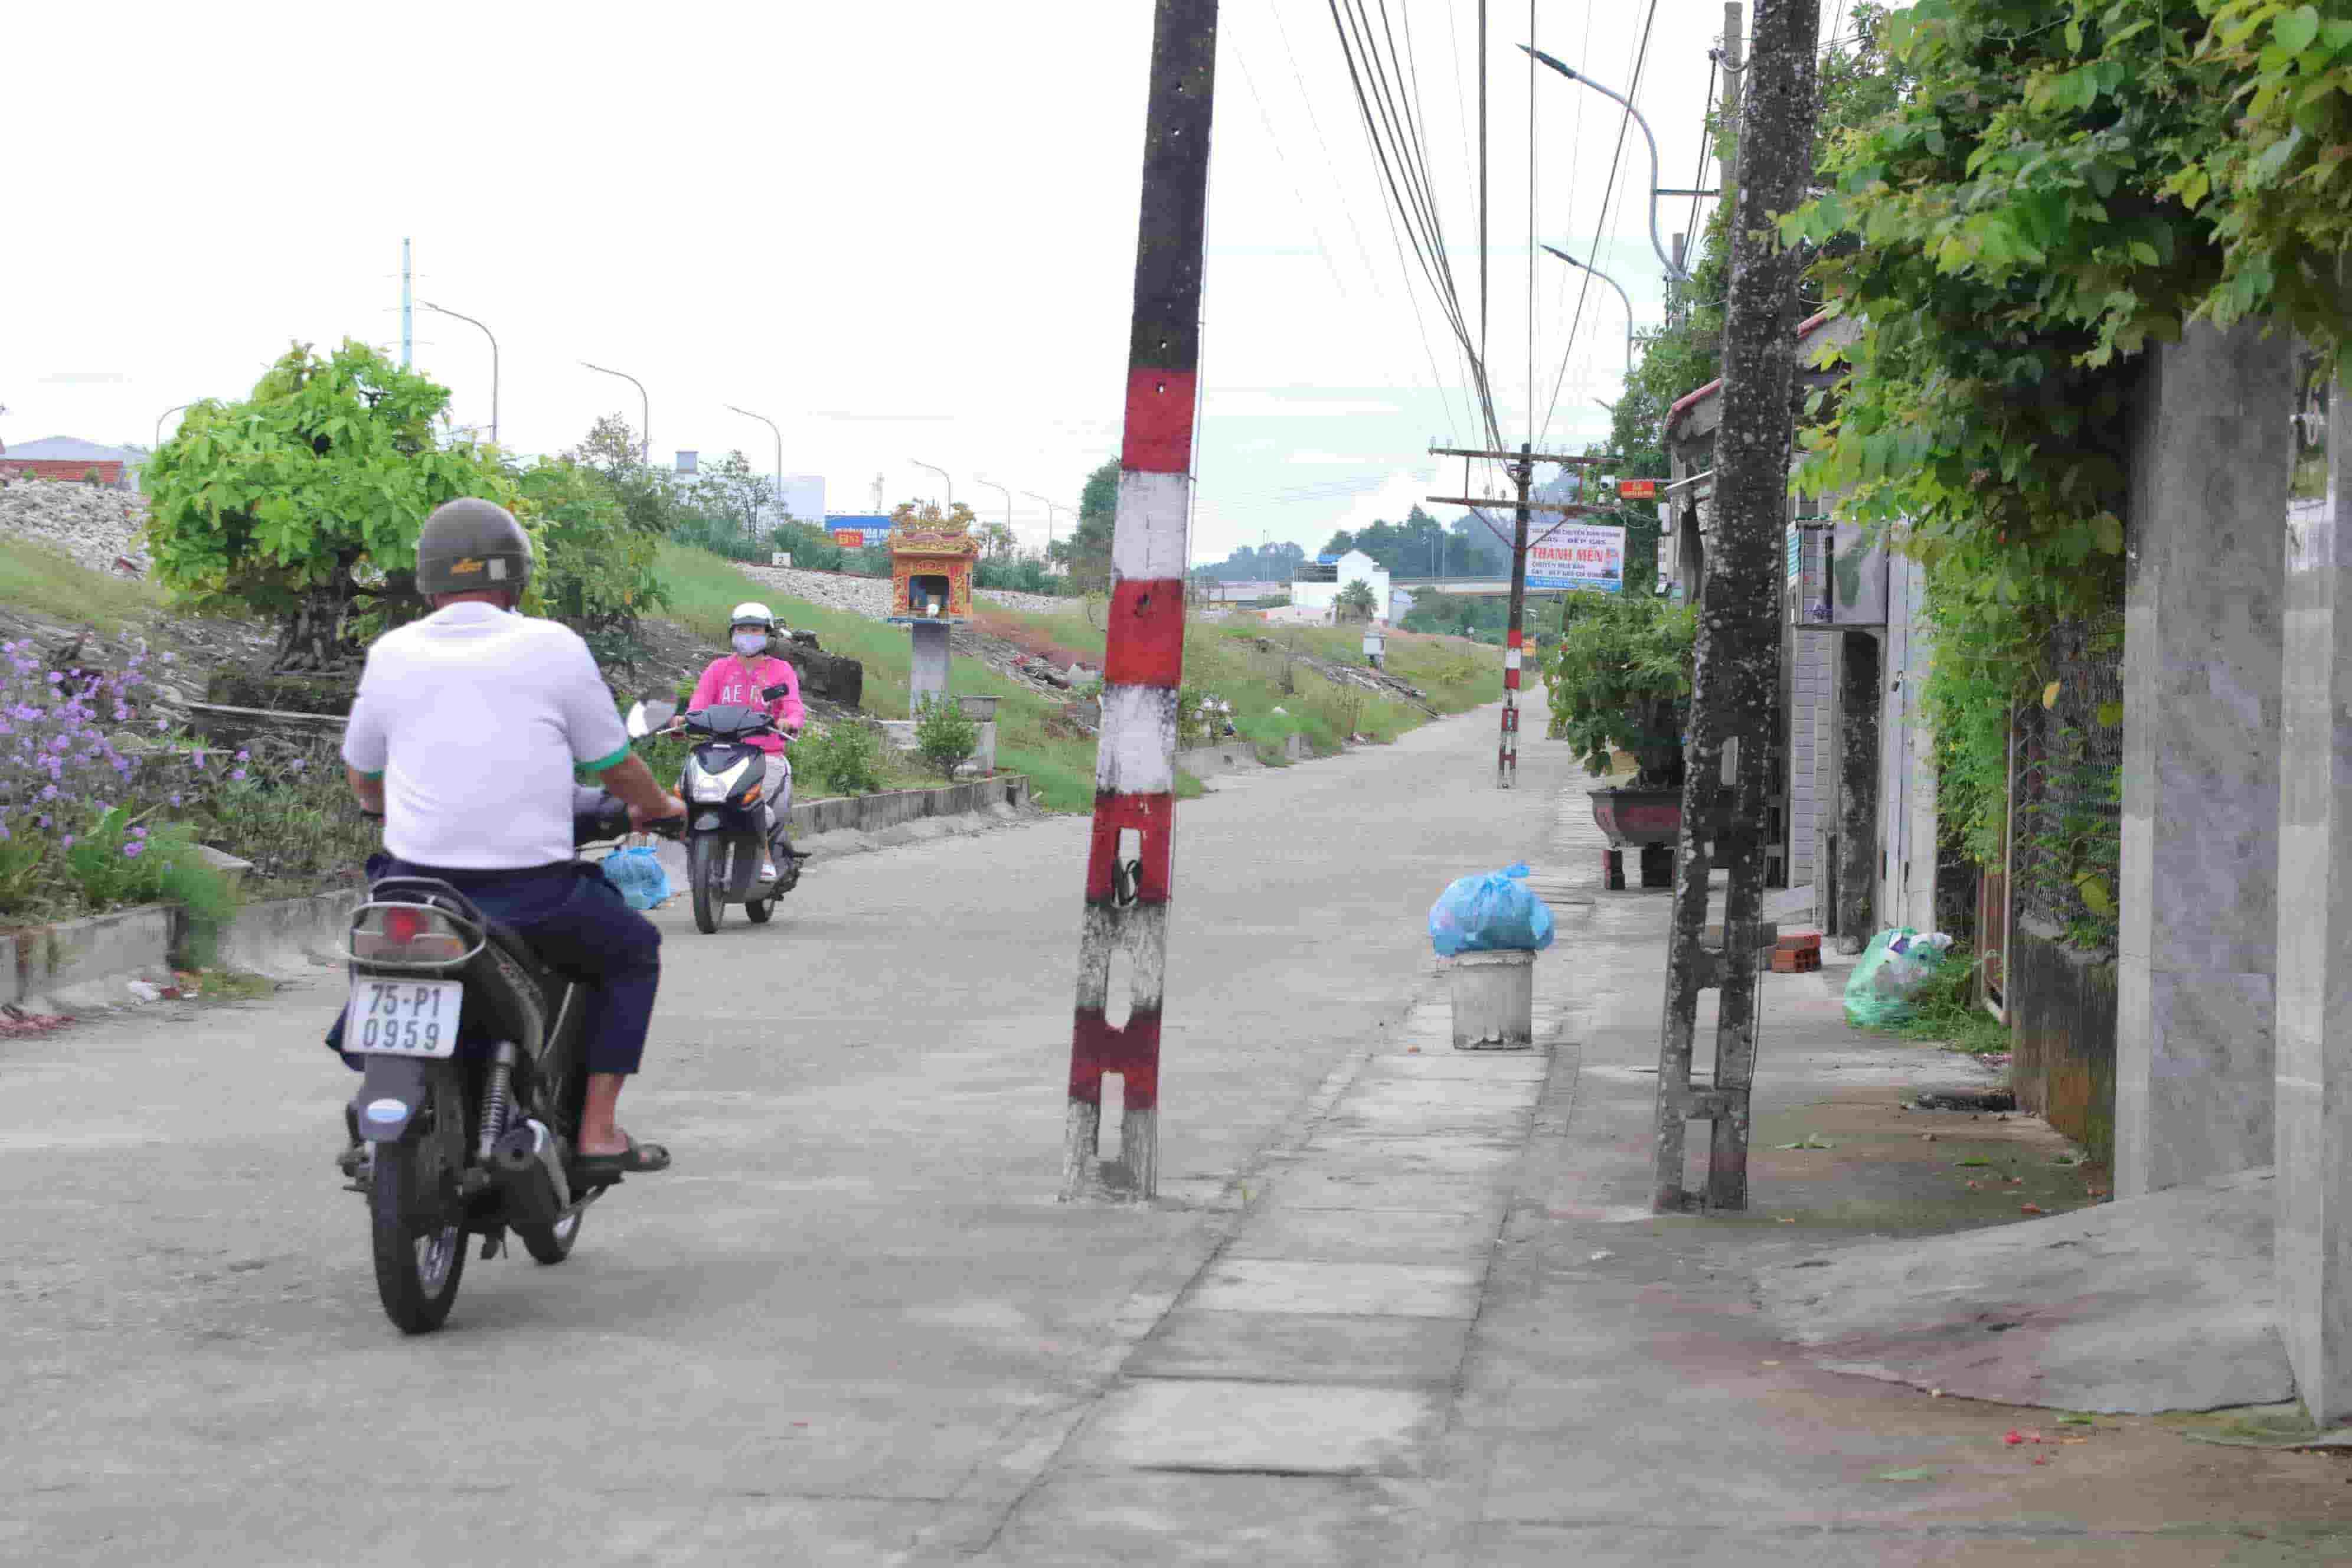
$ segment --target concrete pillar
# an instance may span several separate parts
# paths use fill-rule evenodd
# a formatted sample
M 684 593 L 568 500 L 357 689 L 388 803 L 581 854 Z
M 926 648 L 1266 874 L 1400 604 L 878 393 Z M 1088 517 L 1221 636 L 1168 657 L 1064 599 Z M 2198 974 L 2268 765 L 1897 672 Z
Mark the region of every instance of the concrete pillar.
M 2116 1105 L 2115 1193 L 2125 1198 L 2267 1164 L 2274 1158 L 2274 989 L 2279 845 L 2282 532 L 2290 474 L 2291 336 L 2250 321 L 2225 333 L 2201 322 L 2189 326 L 2180 343 L 2154 351 L 2134 433 L 2129 488 Z
M 1879 868 L 1879 796 L 1881 713 L 1884 684 L 1878 638 L 1868 632 L 1836 634 L 1839 645 L 1837 707 L 1838 721 L 1837 858 L 1832 873 L 1835 894 L 1831 927 L 1835 952 L 1849 954 L 1861 952 L 1874 927 L 1874 891 Z
M 2282 1331 L 2301 1396 L 2314 1419 L 2325 1423 L 2352 1418 L 2352 521 L 2339 510 L 2352 504 L 2352 441 L 2331 436 L 2327 498 L 2290 508 L 2285 566 L 2277 947 L 2276 1148 L 2278 1211 L 2276 1235 Z M 2334 410 L 2352 408 L 2340 384 L 2331 403 Z
M 926 699 L 935 696 L 944 700 L 948 692 L 950 653 L 949 624 L 944 621 L 918 619 L 911 624 L 912 664 L 910 678 L 910 717 L 919 717 Z

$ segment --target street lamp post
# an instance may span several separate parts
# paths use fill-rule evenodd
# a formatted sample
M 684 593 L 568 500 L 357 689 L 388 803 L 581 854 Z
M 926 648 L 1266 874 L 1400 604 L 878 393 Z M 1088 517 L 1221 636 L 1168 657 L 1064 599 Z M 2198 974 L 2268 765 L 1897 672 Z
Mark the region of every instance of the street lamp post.
M 1654 249 L 1667 270 L 1670 279 L 1677 282 L 1688 282 L 1690 274 L 1669 256 L 1660 241 L 1658 226 L 1659 160 L 1655 138 L 1648 123 L 1626 97 L 1579 72 L 1547 53 L 1521 44 L 1522 50 L 1571 81 L 1582 83 L 1622 105 L 1631 119 L 1643 130 L 1649 150 L 1652 171 L 1649 225 Z
M 193 405 L 180 405 L 167 409 L 158 416 L 155 426 L 155 437 L 154 450 L 159 450 L 162 440 L 162 429 L 163 422 L 173 414 L 181 412 Z
M 951 479 L 946 470 L 936 466 L 915 459 L 908 459 L 915 466 L 922 468 L 940 476 L 946 489 L 946 506 L 951 510 L 954 505 Z
M 1052 549 L 1055 542 L 1054 517 L 1056 510 L 1072 510 L 1034 492 L 1023 492 L 1027 498 L 1038 500 L 1048 508 L 1048 540 L 1047 559 L 1050 565 Z
M 772 421 L 765 416 L 734 405 L 725 405 L 731 411 L 767 425 L 774 437 L 775 449 L 775 465 L 774 473 L 775 493 L 774 500 L 780 513 L 782 514 L 782 453 L 781 432 Z
M 1011 500 L 1012 494 L 1008 488 L 996 481 L 989 480 L 983 478 L 979 478 L 975 481 L 990 488 L 997 488 L 1005 499 L 1005 529 L 1008 541 L 1013 539 Z
M 628 381 L 639 390 L 641 396 L 641 462 L 650 468 L 650 428 L 649 400 L 643 384 L 633 376 L 583 361 L 580 362 L 585 368 Z
M 493 364 L 492 411 L 490 437 L 493 447 L 499 443 L 499 350 L 495 336 L 486 324 L 471 317 L 428 301 L 419 300 L 415 301 L 425 309 L 471 323 L 484 331 L 490 343 Z
M 1608 284 L 1619 293 L 1626 313 L 1625 354 L 1625 375 L 1629 382 L 1632 372 L 1633 353 L 1633 315 L 1630 298 L 1621 285 L 1607 274 L 1546 243 L 1542 248 L 1574 268 L 1586 272 Z

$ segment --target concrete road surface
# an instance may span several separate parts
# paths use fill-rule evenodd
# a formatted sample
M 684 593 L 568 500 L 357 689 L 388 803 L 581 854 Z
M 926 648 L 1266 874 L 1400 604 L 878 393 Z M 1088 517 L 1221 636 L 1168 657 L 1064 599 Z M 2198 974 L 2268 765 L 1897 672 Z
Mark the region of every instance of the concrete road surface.
M 156 1008 L 0 1047 L 0 1562 L 36 1563 L 885 1563 L 930 1542 L 981 1542 L 1105 1389 L 1119 1362 L 1209 1252 L 1215 1198 L 1354 1047 L 1394 1023 L 1432 966 L 1423 920 L 1443 882 L 1538 848 L 1571 767 L 1561 745 L 1527 741 L 1518 793 L 1492 788 L 1496 716 L 1489 709 L 1342 759 L 1231 779 L 1180 809 L 1161 1110 L 1162 1203 L 1151 1208 L 1066 1207 L 1055 1203 L 1086 824 L 1067 818 L 817 864 L 772 926 L 697 935 L 682 902 L 664 912 L 665 976 L 646 1073 L 624 1100 L 624 1121 L 675 1152 L 673 1172 L 631 1182 L 594 1209 L 568 1265 L 473 1261 L 445 1332 L 404 1340 L 377 1309 L 361 1203 L 331 1171 L 350 1078 L 317 1042 L 341 995 L 332 974 L 253 1005 Z

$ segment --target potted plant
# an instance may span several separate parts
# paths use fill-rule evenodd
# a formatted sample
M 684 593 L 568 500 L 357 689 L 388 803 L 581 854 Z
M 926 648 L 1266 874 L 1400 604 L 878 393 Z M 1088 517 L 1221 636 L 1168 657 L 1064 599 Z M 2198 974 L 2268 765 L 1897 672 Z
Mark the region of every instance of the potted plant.
M 1683 737 L 1687 721 L 1696 624 L 1696 608 L 1645 595 L 1570 600 L 1560 639 L 1543 658 L 1543 673 L 1550 701 L 1549 735 L 1570 741 L 1591 774 L 1605 777 L 1612 773 L 1615 752 L 1632 756 L 1637 768 L 1631 784 L 1590 790 L 1595 819 L 1610 840 L 1603 871 L 1609 887 L 1622 887 L 1622 849 L 1641 847 L 1643 887 L 1665 886 L 1671 881 L 1672 846 L 1679 836 L 1685 768 Z

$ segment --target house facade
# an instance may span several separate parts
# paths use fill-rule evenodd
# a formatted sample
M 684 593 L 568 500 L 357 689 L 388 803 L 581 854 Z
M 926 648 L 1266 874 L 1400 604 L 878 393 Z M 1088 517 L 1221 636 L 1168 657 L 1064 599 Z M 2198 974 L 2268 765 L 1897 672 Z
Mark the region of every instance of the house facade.
M 1300 563 L 1291 584 L 1292 609 L 1318 614 L 1324 620 L 1335 619 L 1339 597 L 1351 584 L 1361 581 L 1370 588 L 1376 619 L 1385 622 L 1391 612 L 1391 574 L 1361 550 L 1350 550 L 1333 562 Z
M 109 447 L 70 437 L 53 437 L 0 448 L 0 469 L 36 479 L 70 482 L 85 480 L 94 470 L 100 484 L 120 489 L 126 483 L 126 474 L 136 472 L 136 455 L 124 448 Z

